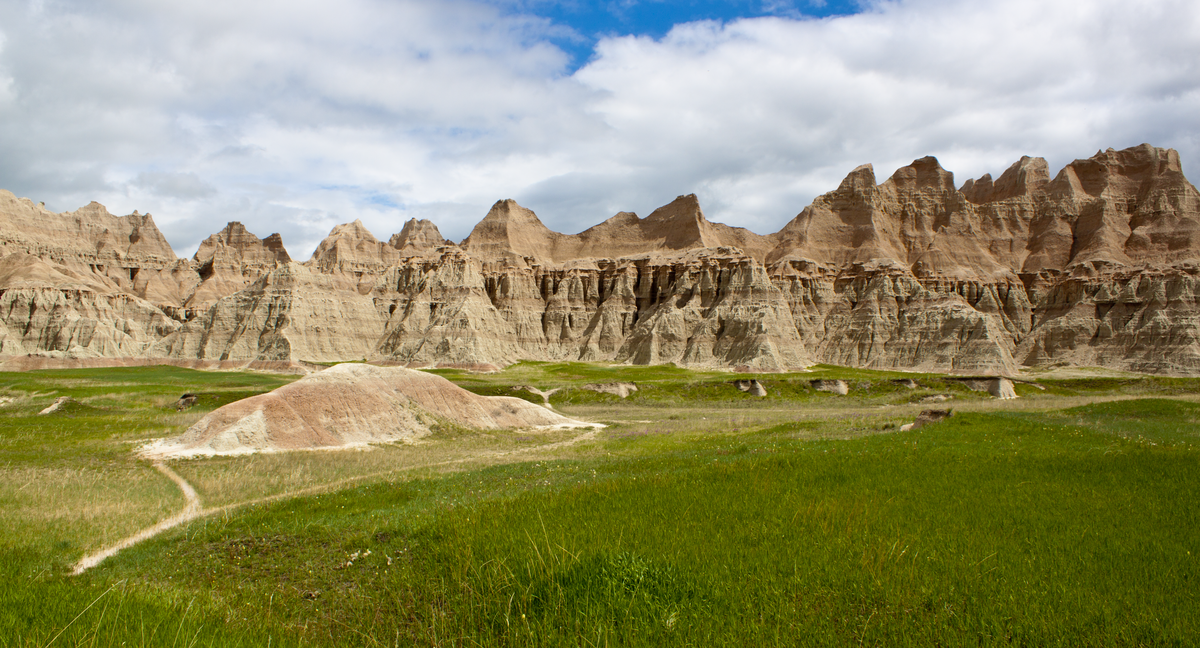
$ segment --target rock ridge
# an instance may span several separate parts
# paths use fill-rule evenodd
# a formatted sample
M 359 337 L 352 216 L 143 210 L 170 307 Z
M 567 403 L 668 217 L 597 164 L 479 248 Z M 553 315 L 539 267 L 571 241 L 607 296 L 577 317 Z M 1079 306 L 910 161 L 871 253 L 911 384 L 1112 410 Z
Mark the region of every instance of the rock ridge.
M 778 232 L 766 236 L 707 220 L 694 193 L 681 196 L 643 218 L 626 211 L 577 234 L 558 234 L 514 200 L 499 200 L 459 246 L 443 238 L 433 222 L 411 219 L 384 243 L 359 221 L 337 226 L 303 265 L 290 259 L 278 234 L 260 240 L 236 222 L 206 240 L 191 261 L 177 260 L 149 215 L 113 216 L 97 203 L 62 215 L 0 191 L 0 289 L 4 307 L 0 354 L 44 353 L 250 362 L 362 360 L 409 366 L 500 367 L 522 359 L 658 363 L 771 371 L 824 362 L 850 366 L 1011 375 L 1024 365 L 1093 364 L 1127 370 L 1179 374 L 1200 374 L 1200 194 L 1184 177 L 1177 151 L 1144 145 L 1073 161 L 1052 177 L 1045 159 L 1025 156 L 1001 173 L 957 183 L 934 157 L 919 158 L 878 183 L 871 164 L 853 169 L 835 190 L 818 197 Z

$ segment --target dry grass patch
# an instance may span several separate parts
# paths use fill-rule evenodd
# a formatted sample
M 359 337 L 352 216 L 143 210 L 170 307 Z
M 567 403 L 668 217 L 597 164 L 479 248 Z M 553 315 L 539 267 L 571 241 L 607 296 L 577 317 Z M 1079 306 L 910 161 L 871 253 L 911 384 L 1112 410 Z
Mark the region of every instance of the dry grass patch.
M 0 525 L 6 532 L 5 544 L 20 544 L 38 540 L 77 552 L 108 545 L 171 514 L 183 504 L 183 498 L 176 487 L 146 464 L 133 463 L 129 465 L 99 470 L 88 468 L 52 468 L 7 466 L 0 469 Z

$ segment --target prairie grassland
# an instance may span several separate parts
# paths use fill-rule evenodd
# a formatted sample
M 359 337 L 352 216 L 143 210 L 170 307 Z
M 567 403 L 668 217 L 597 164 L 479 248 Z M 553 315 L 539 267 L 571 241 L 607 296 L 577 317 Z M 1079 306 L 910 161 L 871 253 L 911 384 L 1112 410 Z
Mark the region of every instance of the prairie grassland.
M 269 498 L 341 488 L 367 482 L 466 470 L 502 463 L 537 459 L 539 449 L 572 440 L 584 434 L 576 429 L 532 433 L 459 431 L 440 434 L 413 443 L 375 446 L 362 450 L 297 452 L 196 460 L 176 463 L 175 469 L 196 488 L 206 507 L 223 507 Z
M 181 505 L 183 498 L 175 486 L 134 455 L 133 450 L 148 438 L 178 433 L 208 411 L 225 403 L 284 384 L 293 378 L 244 373 L 209 373 L 170 368 L 43 371 L 0 374 L 0 391 L 8 400 L 0 409 L 0 527 L 7 532 L 0 539 L 0 548 L 27 547 L 53 548 L 42 556 L 59 570 L 87 550 L 109 544 L 164 517 Z M 201 393 L 200 402 L 191 410 L 177 413 L 171 405 L 185 392 Z M 38 413 L 62 395 L 76 399 L 54 414 L 39 417 Z
M 495 375 L 439 371 L 477 392 L 535 396 L 511 387 L 561 388 L 550 400 L 562 413 L 607 424 L 603 430 L 543 434 L 485 433 L 448 427 L 418 444 L 383 446 L 364 452 L 310 452 L 174 462 L 209 507 L 227 507 L 117 555 L 81 577 L 66 576 L 66 568 L 85 551 L 174 510 L 182 500 L 172 485 L 131 454 L 132 441 L 181 427 L 225 399 L 282 385 L 289 378 L 155 369 L 0 375 L 0 391 L 15 399 L 0 410 L 0 523 L 12 530 L 0 545 L 0 646 L 453 645 L 1192 645 L 1200 635 L 1200 533 L 1200 426 L 1200 380 L 1118 376 L 1044 380 L 1016 386 L 1021 400 L 998 402 L 944 377 L 819 367 L 809 374 L 758 375 L 771 394 L 757 399 L 728 384 L 743 375 L 675 369 L 523 362 Z M 953 407 L 954 418 L 906 433 L 897 429 L 927 407 Z M 627 400 L 579 389 L 584 382 L 637 381 L 640 390 Z M 213 394 L 197 414 L 168 410 L 177 390 Z M 57 419 L 33 414 L 68 389 L 81 401 Z M 849 397 L 813 391 L 809 379 L 842 378 L 852 385 Z M 914 378 L 917 390 L 895 384 L 892 378 Z M 945 403 L 921 403 L 937 393 L 954 397 Z M 70 517 L 75 502 L 92 514 Z

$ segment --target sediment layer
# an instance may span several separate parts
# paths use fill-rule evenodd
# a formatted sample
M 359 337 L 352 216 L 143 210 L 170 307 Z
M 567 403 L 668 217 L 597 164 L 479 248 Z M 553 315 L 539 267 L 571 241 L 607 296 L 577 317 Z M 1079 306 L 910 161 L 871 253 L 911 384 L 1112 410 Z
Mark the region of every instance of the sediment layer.
M 706 220 L 695 195 L 682 196 L 644 218 L 625 212 L 574 236 L 551 231 L 530 211 L 510 200 L 499 201 L 459 246 L 445 240 L 431 222 L 412 220 L 384 243 L 358 222 L 337 226 L 306 263 L 292 262 L 277 234 L 260 240 L 235 222 L 205 241 L 191 261 L 176 259 L 149 215 L 114 216 L 96 204 L 62 215 L 0 191 L 0 354 L 254 362 L 366 360 L 410 366 L 500 367 L 526 358 L 782 370 L 823 362 L 849 366 L 971 373 L 1013 373 L 1023 366 L 1088 365 L 1170 374 L 1200 374 L 1200 193 L 1184 178 L 1176 151 L 1144 145 L 1074 161 L 1052 178 L 1044 159 L 1024 157 L 995 179 L 988 175 L 957 185 L 933 157 L 917 160 L 878 183 L 869 164 L 853 170 L 837 189 L 814 200 L 780 231 L 766 236 Z

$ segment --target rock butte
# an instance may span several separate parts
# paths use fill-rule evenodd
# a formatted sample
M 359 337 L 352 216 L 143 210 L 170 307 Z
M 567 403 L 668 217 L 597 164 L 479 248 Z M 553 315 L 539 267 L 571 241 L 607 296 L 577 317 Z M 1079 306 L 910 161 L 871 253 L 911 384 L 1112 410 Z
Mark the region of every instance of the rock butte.
M 260 240 L 236 222 L 205 240 L 192 260 L 177 259 L 149 215 L 113 216 L 97 203 L 61 215 L 0 190 L 0 355 L 94 362 L 299 363 L 367 359 L 383 365 L 498 368 L 522 359 L 603 361 L 775 371 L 826 363 L 880 369 L 905 369 L 985 375 L 1011 374 L 1023 366 L 1085 365 L 1170 374 L 1200 374 L 1200 193 L 1184 178 L 1176 151 L 1145 145 L 1074 161 L 1052 178 L 1044 159 L 1024 157 L 994 180 L 989 174 L 956 188 L 952 174 L 931 157 L 921 158 L 878 184 L 869 164 L 853 170 L 837 189 L 816 199 L 780 231 L 766 236 L 706 220 L 695 195 L 682 196 L 644 218 L 625 211 L 577 235 L 555 233 L 514 200 L 500 200 L 459 246 L 448 242 L 429 221 L 411 220 L 385 243 L 356 222 L 335 227 L 306 263 L 292 261 L 277 234 Z

